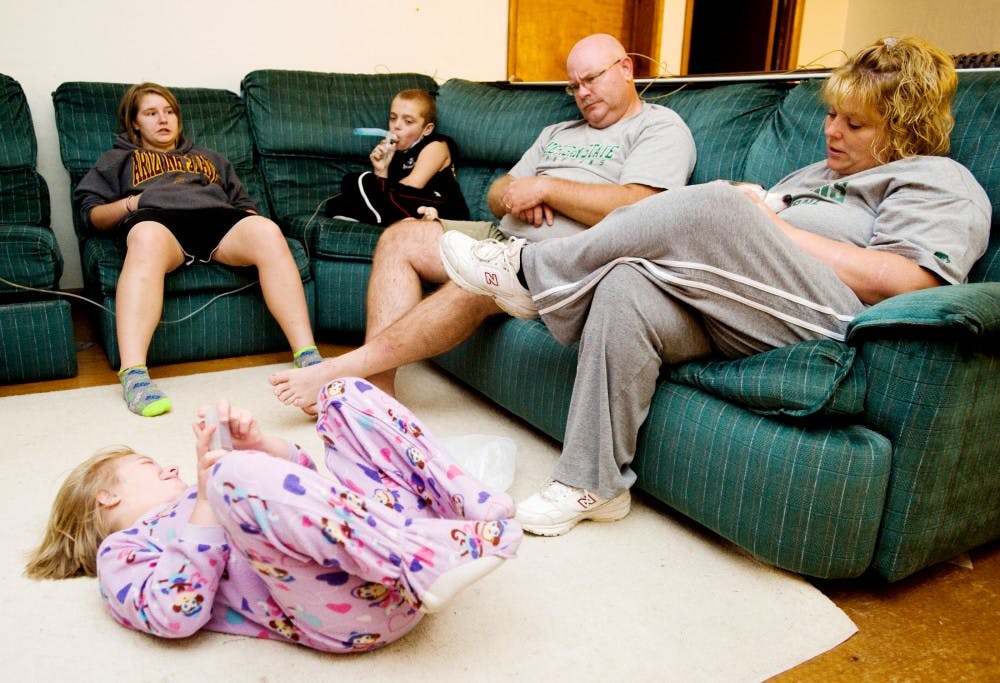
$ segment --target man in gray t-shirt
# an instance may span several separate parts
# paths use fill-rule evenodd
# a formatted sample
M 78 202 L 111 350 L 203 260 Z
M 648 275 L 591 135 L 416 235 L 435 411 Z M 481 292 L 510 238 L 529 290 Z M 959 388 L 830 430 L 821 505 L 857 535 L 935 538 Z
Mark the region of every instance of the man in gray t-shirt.
M 656 104 L 640 103 L 639 111 L 606 127 L 596 128 L 586 120 L 560 123 L 545 128 L 532 146 L 507 174 L 513 180 L 540 178 L 562 179 L 577 185 L 605 184 L 623 186 L 632 185 L 660 189 L 684 186 L 694 166 L 694 143 L 687 126 L 674 111 Z M 512 213 L 505 213 L 500 219 L 500 231 L 506 236 L 522 237 L 531 241 L 572 235 L 593 225 L 575 216 L 574 207 L 568 207 L 566 213 L 553 211 L 552 222 L 537 226 Z
M 280 401 L 306 409 L 314 404 L 320 387 L 341 376 L 362 376 L 392 395 L 396 367 L 443 353 L 470 336 L 487 317 L 503 312 L 490 297 L 473 295 L 450 283 L 440 258 L 439 243 L 445 230 L 458 230 L 479 238 L 519 234 L 533 241 L 572 234 L 592 226 L 619 207 L 630 205 L 665 189 L 685 185 L 695 163 L 695 144 L 688 128 L 677 114 L 663 106 L 642 102 L 633 82 L 633 62 L 617 39 L 599 33 L 583 39 L 573 47 L 567 59 L 568 91 L 572 93 L 584 119 L 546 127 L 515 167 L 491 185 L 487 197 L 489 208 L 500 224 L 439 220 L 406 220 L 385 229 L 377 245 L 369 281 L 366 340 L 361 347 L 311 367 L 274 373 L 269 378 Z M 436 292 L 423 299 L 424 283 L 443 284 Z

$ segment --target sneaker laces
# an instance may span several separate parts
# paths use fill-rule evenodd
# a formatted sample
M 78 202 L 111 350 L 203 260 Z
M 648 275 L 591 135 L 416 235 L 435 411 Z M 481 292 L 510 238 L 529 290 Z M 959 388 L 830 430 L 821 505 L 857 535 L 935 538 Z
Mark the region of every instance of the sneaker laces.
M 553 502 L 558 503 L 563 501 L 570 497 L 578 495 L 582 489 L 575 488 L 554 480 L 552 480 L 540 491 L 541 497 Z
M 524 238 L 510 236 L 506 242 L 495 239 L 482 240 L 472 245 L 472 254 L 481 261 L 493 266 L 515 273 L 519 270 L 520 252 L 526 242 Z

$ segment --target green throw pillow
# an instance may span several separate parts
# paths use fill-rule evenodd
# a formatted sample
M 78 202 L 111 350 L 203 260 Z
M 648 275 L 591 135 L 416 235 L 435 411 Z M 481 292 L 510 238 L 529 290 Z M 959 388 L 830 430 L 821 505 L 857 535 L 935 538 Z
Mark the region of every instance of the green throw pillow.
M 681 365 L 671 370 L 668 378 L 675 382 L 695 387 L 715 396 L 765 415 L 796 417 L 815 415 L 855 415 L 863 410 L 866 386 L 864 374 L 854 348 L 832 340 L 814 340 L 795 344 L 732 361 L 697 361 Z

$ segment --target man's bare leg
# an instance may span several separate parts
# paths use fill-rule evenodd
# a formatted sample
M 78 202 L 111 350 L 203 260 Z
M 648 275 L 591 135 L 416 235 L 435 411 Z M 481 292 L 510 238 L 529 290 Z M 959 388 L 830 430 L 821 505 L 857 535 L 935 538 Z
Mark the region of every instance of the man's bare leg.
M 381 383 L 385 377 L 394 377 L 396 368 L 409 363 L 435 356 L 451 349 L 469 337 L 487 317 L 502 312 L 492 298 L 469 293 L 448 282 L 380 333 L 356 349 L 308 367 L 277 372 L 269 376 L 276 397 L 285 404 L 305 408 L 314 404 L 320 388 L 333 379 L 346 376 L 366 377 L 374 384 L 391 395 L 395 392 L 392 383 L 387 386 Z
M 405 220 L 388 227 L 380 238 L 375 251 L 368 287 L 366 340 L 364 345 L 350 352 L 309 367 L 273 373 L 269 378 L 276 396 L 284 403 L 305 408 L 312 405 L 320 388 L 333 379 L 345 376 L 366 377 L 382 390 L 394 396 L 395 370 L 402 365 L 443 353 L 467 338 L 487 316 L 501 312 L 491 299 L 468 294 L 451 284 L 440 260 L 439 247 L 442 229 L 437 221 Z M 423 282 L 448 283 L 425 300 L 423 294 Z
M 440 243 L 443 230 L 440 222 L 410 219 L 397 222 L 385 230 L 379 240 L 373 258 L 372 270 L 368 283 L 365 346 L 420 304 L 424 297 L 424 283 L 444 283 L 450 281 L 440 259 Z M 352 375 L 365 377 L 388 394 L 394 395 L 395 371 L 401 364 L 384 366 L 387 359 L 377 359 L 379 368 L 364 365 L 369 371 Z

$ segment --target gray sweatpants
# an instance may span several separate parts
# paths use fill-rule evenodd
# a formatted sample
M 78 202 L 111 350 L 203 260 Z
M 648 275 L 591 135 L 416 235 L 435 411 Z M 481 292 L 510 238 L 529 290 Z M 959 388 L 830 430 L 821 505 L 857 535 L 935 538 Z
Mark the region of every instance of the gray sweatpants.
M 525 246 L 521 254 L 522 269 L 544 323 L 562 344 L 580 343 L 577 371 L 562 454 L 552 478 L 567 484 L 588 489 L 607 499 L 632 486 L 636 478 L 630 467 L 640 426 L 646 418 L 662 364 L 676 364 L 715 353 L 736 358 L 805 340 L 826 337 L 842 340 L 848 322 L 865 307 L 831 269 L 799 248 L 742 192 L 721 182 L 667 191 L 612 213 L 603 222 L 573 237 L 547 240 Z

